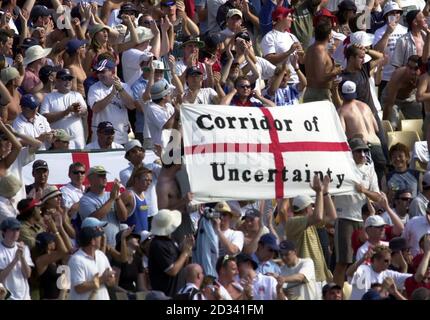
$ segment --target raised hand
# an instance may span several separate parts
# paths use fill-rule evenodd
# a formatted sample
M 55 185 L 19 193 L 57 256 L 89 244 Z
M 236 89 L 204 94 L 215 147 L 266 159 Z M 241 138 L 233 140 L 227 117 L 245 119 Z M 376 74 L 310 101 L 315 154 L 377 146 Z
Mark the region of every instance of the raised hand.
M 310 187 L 317 193 L 322 192 L 323 188 L 323 185 L 321 179 L 320 181 L 320 176 L 317 174 L 315 174 L 313 178 L 313 181 L 311 185 L 310 183 Z

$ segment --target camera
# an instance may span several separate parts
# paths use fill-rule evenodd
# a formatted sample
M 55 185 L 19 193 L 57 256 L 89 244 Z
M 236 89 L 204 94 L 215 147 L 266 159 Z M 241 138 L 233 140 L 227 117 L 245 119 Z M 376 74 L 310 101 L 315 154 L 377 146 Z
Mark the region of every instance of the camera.
M 207 207 L 204 208 L 203 216 L 208 219 L 215 219 L 220 218 L 220 213 L 216 211 L 213 208 Z

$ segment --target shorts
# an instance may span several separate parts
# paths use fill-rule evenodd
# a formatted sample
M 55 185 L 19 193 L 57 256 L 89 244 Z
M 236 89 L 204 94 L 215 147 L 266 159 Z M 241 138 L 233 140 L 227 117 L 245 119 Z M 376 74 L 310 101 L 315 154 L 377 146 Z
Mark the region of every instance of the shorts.
M 309 102 L 313 102 L 325 100 L 332 101 L 332 97 L 331 92 L 329 89 L 311 88 L 307 87 L 304 94 L 303 98 L 303 102 L 305 103 Z
M 353 263 L 354 254 L 352 246 L 352 235 L 355 230 L 362 228 L 363 223 L 362 222 L 350 220 L 346 219 L 338 218 L 335 224 L 335 233 L 334 242 L 336 258 L 336 262 L 339 263 L 349 264 Z

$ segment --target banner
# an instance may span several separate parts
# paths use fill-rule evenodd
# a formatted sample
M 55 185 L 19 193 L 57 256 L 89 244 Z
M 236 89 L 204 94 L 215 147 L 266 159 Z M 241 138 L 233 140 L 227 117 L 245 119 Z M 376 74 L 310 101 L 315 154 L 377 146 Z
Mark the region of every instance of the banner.
M 360 181 L 360 174 L 355 164 L 344 132 L 333 104 L 327 101 L 284 107 L 264 108 L 196 105 L 184 105 L 181 110 L 181 118 L 183 129 L 185 163 L 195 201 L 212 202 L 227 200 L 283 199 L 305 194 L 313 196 L 314 192 L 309 186 L 316 171 L 321 176 L 328 174 L 331 180 L 330 189 L 331 194 L 342 194 L 351 193 L 355 189 L 353 181 Z
M 69 165 L 75 162 L 82 162 L 86 167 L 87 171 L 91 166 L 102 165 L 108 171 L 107 176 L 108 182 L 113 182 L 115 178 L 119 179 L 119 175 L 120 171 L 128 167 L 130 163 L 124 158 L 125 150 L 121 149 L 115 149 L 117 150 L 101 151 L 83 151 L 57 152 L 38 152 L 36 155 L 36 160 L 42 159 L 48 163 L 49 171 L 48 183 L 59 186 L 69 183 L 70 179 L 68 176 Z M 34 181 L 32 174 L 32 162 L 23 168 L 23 180 L 26 185 L 32 184 Z M 145 154 L 144 163 L 151 163 L 158 158 L 153 152 L 147 150 Z

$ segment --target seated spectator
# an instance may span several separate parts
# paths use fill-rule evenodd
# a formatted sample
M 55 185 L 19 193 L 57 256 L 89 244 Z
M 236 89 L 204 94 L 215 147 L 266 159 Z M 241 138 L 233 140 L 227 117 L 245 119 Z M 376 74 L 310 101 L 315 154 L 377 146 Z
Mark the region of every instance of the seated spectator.
M 20 230 L 21 224 L 16 218 L 6 218 L 0 225 L 0 230 L 2 234 L 3 241 L 0 244 L 0 255 L 3 259 L 0 259 L 0 283 L 3 283 L 5 288 L 11 293 L 9 300 L 30 300 L 30 290 L 28 280 L 30 277 L 32 272 L 31 267 L 35 267 L 31 258 L 29 248 L 22 242 L 18 242 L 20 235 Z
M 31 250 L 35 248 L 36 242 L 36 236 L 45 230 L 42 219 L 40 210 L 41 202 L 35 199 L 31 198 L 26 198 L 28 199 L 23 199 L 17 204 L 17 208 L 19 212 L 17 218 L 21 223 L 20 235 L 19 240 L 25 243 Z
M 281 272 L 279 265 L 272 260 L 279 254 L 279 247 L 277 243 L 277 238 L 272 234 L 268 233 L 261 236 L 258 242 L 258 246 L 254 257 L 258 264 L 257 272 L 267 275 L 267 274 L 272 275 L 279 275 Z
M 403 232 L 402 237 L 408 241 L 408 245 L 411 249 L 411 252 L 414 257 L 418 255 L 421 251 L 420 250 L 420 243 L 422 240 L 423 235 L 430 233 L 430 205 L 428 205 L 424 216 L 420 216 L 410 220 L 406 225 Z
M 180 289 L 175 297 L 176 299 L 195 300 L 206 300 L 203 294 L 200 290 L 204 279 L 204 273 L 202 267 L 198 264 L 193 263 L 188 265 L 184 268 L 184 272 L 186 280 L 185 286 Z
M 18 90 L 20 82 L 20 76 L 19 72 L 16 68 L 12 67 L 8 67 L 3 69 L 2 69 L 0 74 L 0 78 L 3 83 L 11 96 L 12 100 L 7 104 L 2 113 L 2 120 L 8 123 L 12 123 L 21 112 L 20 101 L 21 96 Z
M 71 142 L 72 138 L 64 129 L 57 129 L 55 130 L 54 131 L 52 141 L 52 145 L 50 149 L 48 150 L 58 150 L 60 151 L 69 150 L 70 140 Z
M 223 300 L 246 300 L 245 293 L 242 286 L 237 280 L 239 274 L 235 256 L 225 255 L 218 258 L 216 266 L 216 270 L 218 274 L 218 278 L 215 282 L 219 288 L 220 295 Z
M 103 121 L 98 124 L 97 129 L 97 137 L 96 141 L 94 141 L 86 145 L 85 149 L 90 150 L 94 150 L 119 149 L 123 149 L 122 145 L 115 142 L 114 139 L 116 133 L 114 127 L 111 122 L 107 121 Z
M 69 215 L 73 222 L 77 218 L 77 214 L 79 210 L 79 203 L 80 199 L 83 195 L 85 190 L 84 182 L 86 175 L 86 169 L 85 165 L 79 162 L 74 162 L 69 166 L 68 175 L 70 179 L 70 182 L 60 188 L 60 191 L 62 195 L 62 203 L 67 211 Z
M 34 178 L 34 183 L 26 186 L 27 198 L 41 199 L 44 189 L 48 186 L 49 168 L 47 162 L 43 160 L 36 160 L 32 166 L 32 174 Z
M 242 231 L 244 235 L 244 241 L 243 252 L 247 254 L 252 254 L 256 252 L 260 238 L 260 237 L 265 234 L 269 232 L 266 226 L 264 226 L 263 218 L 261 212 L 254 208 L 250 208 L 245 210 L 244 215 L 242 218 L 242 223 L 239 227 L 238 230 Z
M 340 286 L 333 282 L 332 282 L 325 285 L 322 290 L 322 299 L 325 300 L 343 300 L 343 294 L 342 289 Z
M 390 161 L 394 168 L 394 170 L 389 171 L 387 175 L 385 175 L 381 183 L 382 185 L 382 190 L 387 193 L 389 199 L 392 199 L 393 193 L 398 190 L 405 189 L 411 190 L 413 199 L 417 196 L 419 190 L 418 186 L 419 176 L 419 172 L 409 169 L 410 156 L 410 152 L 407 146 L 401 143 L 397 143 L 391 147 L 389 153 Z
M 22 186 L 21 181 L 13 175 L 9 175 L 0 179 L 0 223 L 7 218 L 11 217 L 12 218 L 16 218 L 19 213 L 16 208 L 14 202 L 13 204 L 13 199 L 20 190 Z
M 391 264 L 389 267 L 390 270 L 406 273 L 404 272 L 413 273 L 412 260 L 413 258 L 410 252 L 410 249 L 405 238 L 399 237 L 391 239 L 389 243 L 389 247 L 392 253 L 391 256 Z
M 183 101 L 193 104 L 219 104 L 221 98 L 225 96 L 224 92 L 221 87 L 219 81 L 216 81 L 215 86 L 216 91 L 212 88 L 208 87 L 206 88 L 202 88 L 203 78 L 203 72 L 197 67 L 193 66 L 187 68 L 185 72 L 185 77 L 187 86 L 188 86 L 184 93 Z
M 372 215 L 365 220 L 364 228 L 368 236 L 368 240 L 358 249 L 356 256 L 356 261 L 360 260 L 366 253 L 369 249 L 379 245 L 388 247 L 389 243 L 386 241 L 382 241 L 383 237 L 384 239 L 385 222 L 380 216 L 376 215 Z
M 411 202 L 409 208 L 409 214 L 410 218 L 412 218 L 418 216 L 425 216 L 430 197 L 430 172 L 426 172 L 422 177 L 422 190 Z
M 25 69 L 25 73 L 23 81 L 21 86 L 24 92 L 30 94 L 34 94 L 42 90 L 43 85 L 38 75 L 40 69 L 47 63 L 46 58 L 51 52 L 51 48 L 44 49 L 39 45 L 35 45 L 28 48 L 25 52 L 25 57 L 23 62 Z
M 300 258 L 297 256 L 296 247 L 293 241 L 285 240 L 280 243 L 280 255 L 285 265 L 281 268 L 281 272 L 278 281 L 282 283 L 282 288 L 289 300 L 321 300 L 321 294 L 317 289 L 315 275 L 315 268 L 312 259 L 308 258 Z
M 405 288 L 408 299 L 412 299 L 415 290 L 419 288 L 425 288 L 430 290 L 430 263 L 429 265 L 430 257 L 430 236 L 427 234 L 424 238 L 424 244 L 423 242 L 424 250 L 424 254 L 418 259 L 413 262 L 416 267 L 416 271 L 414 275 L 409 278 L 405 280 Z
M 413 200 L 412 193 L 409 189 L 399 189 L 394 194 L 393 207 L 393 211 L 399 218 L 404 225 L 409 221 L 409 209 L 411 201 Z M 388 212 L 383 212 L 381 216 L 387 224 L 387 225 L 393 226 L 393 221 L 392 221 Z

